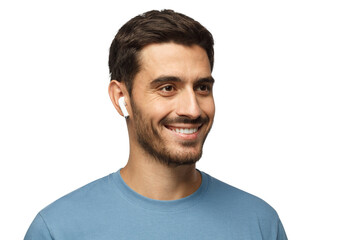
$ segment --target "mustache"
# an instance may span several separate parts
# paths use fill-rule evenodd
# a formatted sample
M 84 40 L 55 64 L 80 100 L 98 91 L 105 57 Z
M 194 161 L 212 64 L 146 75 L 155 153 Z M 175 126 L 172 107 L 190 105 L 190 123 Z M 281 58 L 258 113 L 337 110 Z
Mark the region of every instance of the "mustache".
M 178 116 L 180 117 L 172 118 L 165 118 L 159 122 L 164 125 L 168 125 L 176 123 L 193 124 L 204 124 L 209 122 L 209 118 L 207 117 L 203 117 L 201 116 L 195 119 L 192 119 L 188 117 L 182 116 Z

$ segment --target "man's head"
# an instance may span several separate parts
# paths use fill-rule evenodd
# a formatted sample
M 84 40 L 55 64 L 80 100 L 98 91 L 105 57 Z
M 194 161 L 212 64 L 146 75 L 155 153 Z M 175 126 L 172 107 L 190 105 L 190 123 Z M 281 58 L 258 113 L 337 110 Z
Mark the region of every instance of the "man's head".
M 206 51 L 210 64 L 212 70 L 214 62 L 213 38 L 210 32 L 198 22 L 189 17 L 171 10 L 167 10 L 159 11 L 153 10 L 137 16 L 130 20 L 120 28 L 113 41 L 110 48 L 109 62 L 108 62 L 112 81 L 113 80 L 124 82 L 130 95 L 132 94 L 133 79 L 140 69 L 139 56 L 140 51 L 147 45 L 155 43 L 165 43 L 172 42 L 187 46 L 195 45 L 199 45 Z
M 130 116 L 127 120 L 130 142 L 130 154 L 141 152 L 166 164 L 176 166 L 194 163 L 200 159 L 204 142 L 213 122 L 215 110 L 212 88 L 214 80 L 211 75 L 213 64 L 213 40 L 211 34 L 201 25 L 192 19 L 181 14 L 168 10 L 162 12 L 156 11 L 151 11 L 132 19 L 120 29 L 111 46 L 109 63 L 112 79 L 109 88 L 110 98 L 121 115 L 122 113 L 116 100 L 124 96 Z

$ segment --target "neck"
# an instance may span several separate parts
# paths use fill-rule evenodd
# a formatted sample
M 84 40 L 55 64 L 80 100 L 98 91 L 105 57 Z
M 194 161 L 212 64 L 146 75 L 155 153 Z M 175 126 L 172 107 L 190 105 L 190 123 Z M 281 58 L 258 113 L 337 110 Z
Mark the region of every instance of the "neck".
M 132 189 L 139 194 L 152 199 L 161 200 L 176 200 L 190 195 L 196 191 L 201 185 L 201 174 L 196 169 L 195 164 L 175 166 L 169 166 L 162 163 L 157 160 L 145 158 L 138 156 L 133 156 L 130 154 L 129 160 L 126 166 L 119 171 L 125 183 Z

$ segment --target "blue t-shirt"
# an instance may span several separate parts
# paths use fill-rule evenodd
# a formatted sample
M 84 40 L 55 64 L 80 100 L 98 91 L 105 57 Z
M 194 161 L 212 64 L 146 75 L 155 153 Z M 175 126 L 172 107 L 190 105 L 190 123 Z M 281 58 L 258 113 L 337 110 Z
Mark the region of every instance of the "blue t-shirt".
M 201 171 L 202 183 L 198 190 L 189 196 L 178 200 L 166 201 L 154 200 L 140 195 L 127 186 L 121 176 L 119 170 L 105 177 L 95 181 L 61 198 L 40 211 L 32 223 L 25 236 L 25 240 L 90 240 L 153 239 L 160 240 L 179 239 L 183 240 L 200 239 L 236 239 L 287 240 L 286 234 L 276 211 L 264 201 L 254 196 L 220 181 Z

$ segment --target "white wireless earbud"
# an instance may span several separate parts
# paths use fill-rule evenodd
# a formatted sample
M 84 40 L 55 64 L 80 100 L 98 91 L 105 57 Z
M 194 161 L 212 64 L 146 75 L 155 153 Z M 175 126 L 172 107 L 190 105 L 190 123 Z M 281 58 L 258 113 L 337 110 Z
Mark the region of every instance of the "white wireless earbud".
M 126 120 L 129 116 L 129 112 L 128 114 L 126 107 L 125 99 L 124 97 L 120 97 L 118 101 L 119 103 L 120 108 Z

